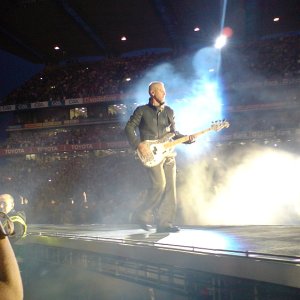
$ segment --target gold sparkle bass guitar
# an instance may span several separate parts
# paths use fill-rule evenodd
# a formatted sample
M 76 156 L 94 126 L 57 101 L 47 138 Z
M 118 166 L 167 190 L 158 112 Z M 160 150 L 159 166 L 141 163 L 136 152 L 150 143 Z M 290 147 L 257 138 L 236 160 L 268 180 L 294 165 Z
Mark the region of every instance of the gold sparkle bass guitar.
M 141 143 L 145 144 L 149 149 L 147 157 L 144 157 L 137 148 L 137 154 L 140 160 L 144 166 L 149 167 L 153 167 L 161 163 L 166 157 L 170 156 L 174 156 L 172 152 L 174 147 L 185 142 L 189 141 L 189 136 L 184 136 L 175 140 L 171 139 L 174 137 L 174 133 L 167 133 L 163 138 L 156 140 L 146 140 Z M 228 128 L 230 125 L 228 121 L 223 120 L 219 121 L 212 122 L 212 125 L 208 128 L 193 134 L 192 135 L 196 138 L 202 135 L 211 131 L 219 131 L 224 128 Z

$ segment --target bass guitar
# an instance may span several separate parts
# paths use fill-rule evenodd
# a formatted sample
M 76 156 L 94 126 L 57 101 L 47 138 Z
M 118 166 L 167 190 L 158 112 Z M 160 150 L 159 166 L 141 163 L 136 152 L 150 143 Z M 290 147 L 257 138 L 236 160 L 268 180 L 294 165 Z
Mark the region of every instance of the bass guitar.
M 146 140 L 141 143 L 145 144 L 149 148 L 148 155 L 144 157 L 137 148 L 137 154 L 140 160 L 144 166 L 149 167 L 153 167 L 161 163 L 166 157 L 170 156 L 174 156 L 173 149 L 176 145 L 189 141 L 189 135 L 184 136 L 175 140 L 172 140 L 175 134 L 173 133 L 167 133 L 163 138 L 156 140 Z M 212 122 L 212 125 L 208 128 L 193 134 L 192 135 L 196 138 L 202 135 L 211 131 L 219 131 L 224 128 L 228 128 L 230 125 L 228 121 L 223 120 L 219 121 Z

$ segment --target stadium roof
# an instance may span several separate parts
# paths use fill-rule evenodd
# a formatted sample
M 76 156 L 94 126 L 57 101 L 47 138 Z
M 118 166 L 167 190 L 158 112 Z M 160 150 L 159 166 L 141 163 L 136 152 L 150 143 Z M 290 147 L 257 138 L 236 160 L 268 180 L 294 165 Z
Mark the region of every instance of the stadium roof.
M 256 0 L 252 1 L 240 0 L 96 0 L 0 0 L 0 48 L 34 63 L 41 63 L 81 57 L 119 55 L 134 51 L 141 51 L 145 49 L 181 49 L 213 40 L 220 31 L 223 25 L 233 27 L 235 38 L 242 38 L 248 34 L 255 33 L 259 35 L 287 31 L 299 30 L 299 19 L 300 11 L 299 0 L 272 0 L 272 6 L 269 0 Z M 222 24 L 222 12 L 226 3 L 226 11 L 224 24 Z M 272 19 L 277 16 L 281 18 L 276 25 Z M 194 31 L 194 27 L 199 27 L 200 31 Z M 126 42 L 120 39 L 126 36 Z M 55 50 L 55 46 L 60 48 Z

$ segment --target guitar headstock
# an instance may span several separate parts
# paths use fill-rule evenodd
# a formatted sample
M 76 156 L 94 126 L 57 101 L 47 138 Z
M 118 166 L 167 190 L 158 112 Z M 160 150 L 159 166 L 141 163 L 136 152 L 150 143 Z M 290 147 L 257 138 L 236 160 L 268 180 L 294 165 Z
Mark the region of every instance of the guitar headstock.
M 224 128 L 228 128 L 230 125 L 230 123 L 228 121 L 224 120 L 220 120 L 212 122 L 211 129 L 217 131 L 219 131 Z

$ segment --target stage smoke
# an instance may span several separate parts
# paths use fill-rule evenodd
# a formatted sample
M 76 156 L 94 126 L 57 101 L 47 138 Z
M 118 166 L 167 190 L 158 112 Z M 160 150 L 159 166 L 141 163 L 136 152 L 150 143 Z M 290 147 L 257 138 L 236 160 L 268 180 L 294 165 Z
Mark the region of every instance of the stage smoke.
M 180 191 L 181 207 L 184 217 L 184 223 L 194 225 L 276 225 L 299 224 L 300 208 L 299 200 L 300 194 L 297 172 L 300 166 L 300 157 L 279 150 L 261 148 L 257 146 L 253 150 L 236 151 L 230 156 L 234 158 L 227 161 L 225 165 L 223 159 L 221 164 L 203 161 L 196 163 L 187 170 L 187 178 Z

